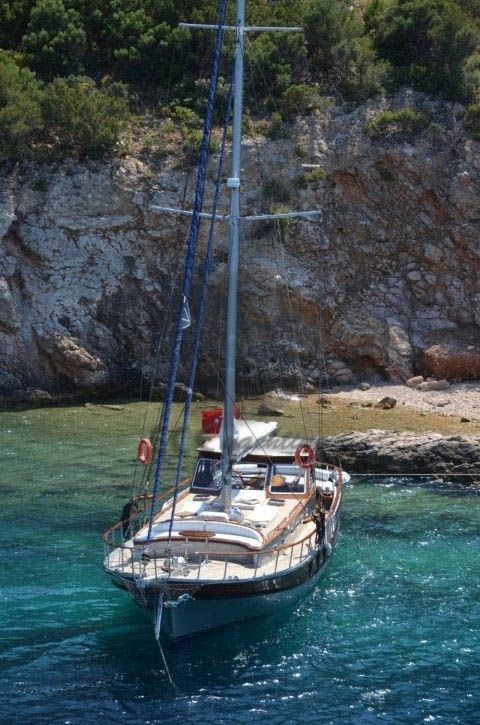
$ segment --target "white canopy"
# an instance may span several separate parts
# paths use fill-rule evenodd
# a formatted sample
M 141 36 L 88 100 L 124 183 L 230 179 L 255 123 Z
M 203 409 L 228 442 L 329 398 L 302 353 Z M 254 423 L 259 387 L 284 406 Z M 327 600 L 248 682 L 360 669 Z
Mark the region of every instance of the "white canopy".
M 234 459 L 238 460 L 242 458 L 253 449 L 261 446 L 266 439 L 270 437 L 277 427 L 277 422 L 266 422 L 250 420 L 234 420 L 234 446 L 233 455 Z M 200 452 L 221 454 L 222 429 L 219 435 L 206 440 L 198 449 Z

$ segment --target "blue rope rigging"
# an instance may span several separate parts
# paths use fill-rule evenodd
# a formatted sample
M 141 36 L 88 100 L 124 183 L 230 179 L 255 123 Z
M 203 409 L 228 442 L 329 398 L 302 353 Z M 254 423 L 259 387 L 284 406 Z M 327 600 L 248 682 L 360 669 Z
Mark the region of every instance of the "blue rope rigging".
M 177 497 L 179 485 L 182 473 L 188 427 L 197 367 L 206 302 L 209 276 L 211 268 L 217 208 L 220 194 L 227 133 L 231 111 L 233 92 L 233 76 L 229 88 L 226 104 L 226 114 L 219 160 L 218 165 L 214 197 L 212 208 L 212 217 L 210 225 L 205 258 L 203 264 L 203 278 L 200 296 L 192 352 L 192 358 L 187 387 L 187 392 L 184 410 L 181 438 L 177 466 L 175 488 L 173 499 L 172 512 L 169 528 L 169 542 L 171 537 Z
M 161 429 L 155 473 L 147 542 L 151 540 L 151 534 L 167 445 L 168 431 L 173 401 L 174 388 L 178 370 L 183 332 L 185 328 L 185 319 L 188 313 L 188 301 L 199 233 L 207 166 L 210 136 L 212 127 L 220 65 L 227 5 L 229 0 L 220 0 L 214 51 L 208 94 L 206 112 L 204 123 L 192 216 L 188 239 L 182 291 L 182 299 L 177 320 L 174 342 L 172 349 L 161 422 Z

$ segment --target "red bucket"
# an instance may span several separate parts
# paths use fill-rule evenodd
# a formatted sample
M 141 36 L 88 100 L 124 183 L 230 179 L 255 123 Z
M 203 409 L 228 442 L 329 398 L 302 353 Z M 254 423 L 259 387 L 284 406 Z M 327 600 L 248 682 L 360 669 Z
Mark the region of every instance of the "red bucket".
M 209 434 L 213 435 L 219 433 L 222 419 L 223 411 L 222 407 L 213 409 L 206 410 L 202 412 L 202 432 L 205 434 Z
M 221 424 L 223 416 L 223 408 L 216 408 L 212 409 L 208 409 L 202 412 L 202 433 L 209 435 L 217 435 L 220 431 Z M 240 406 L 236 405 L 234 407 L 234 417 L 239 420 L 241 413 Z

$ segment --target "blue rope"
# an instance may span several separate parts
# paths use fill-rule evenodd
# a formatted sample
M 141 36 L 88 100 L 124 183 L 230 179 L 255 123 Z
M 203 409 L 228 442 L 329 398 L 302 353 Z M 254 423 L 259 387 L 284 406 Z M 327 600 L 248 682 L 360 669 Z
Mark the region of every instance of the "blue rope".
M 188 426 L 196 374 L 206 302 L 209 276 L 211 268 L 216 216 L 221 187 L 221 182 L 228 128 L 231 111 L 233 92 L 233 77 L 229 87 L 226 105 L 227 109 L 220 153 L 212 211 L 212 216 L 203 268 L 203 279 L 200 296 L 192 353 L 192 359 L 187 387 L 187 395 L 185 403 L 182 430 L 177 467 L 175 487 L 169 531 L 169 541 L 171 536 L 177 495 L 182 472 Z
M 176 331 L 170 360 L 170 364 L 161 423 L 161 430 L 155 474 L 147 542 L 150 542 L 158 494 L 166 451 L 169 425 L 173 400 L 174 387 L 178 370 L 183 332 L 185 328 L 184 319 L 187 309 L 201 218 L 200 215 L 203 203 L 210 136 L 212 127 L 224 31 L 226 12 L 228 0 L 220 0 L 214 51 L 205 119 L 204 123 L 191 224 L 189 232 L 182 290 L 182 299 L 177 320 Z

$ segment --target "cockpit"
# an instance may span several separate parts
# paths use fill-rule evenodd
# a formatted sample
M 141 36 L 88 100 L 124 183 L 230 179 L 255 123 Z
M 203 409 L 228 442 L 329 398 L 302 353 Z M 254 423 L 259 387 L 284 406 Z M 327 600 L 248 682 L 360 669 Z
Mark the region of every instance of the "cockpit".
M 197 464 L 191 485 L 191 490 L 198 493 L 218 494 L 221 488 L 222 482 L 221 462 L 217 459 L 209 458 L 199 458 Z M 268 470 L 268 465 L 259 463 L 239 463 L 233 465 L 232 474 L 232 489 L 239 489 L 264 490 L 266 485 Z
M 264 491 L 267 497 L 286 496 L 302 496 L 307 493 L 309 482 L 309 473 L 304 469 L 293 464 L 281 463 L 235 463 L 232 470 L 232 489 L 242 489 Z M 221 492 L 222 480 L 221 461 L 217 458 L 205 457 L 199 457 L 191 485 L 192 492 L 211 495 L 217 495 Z

